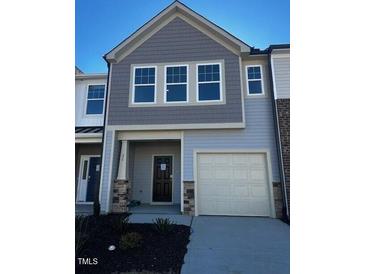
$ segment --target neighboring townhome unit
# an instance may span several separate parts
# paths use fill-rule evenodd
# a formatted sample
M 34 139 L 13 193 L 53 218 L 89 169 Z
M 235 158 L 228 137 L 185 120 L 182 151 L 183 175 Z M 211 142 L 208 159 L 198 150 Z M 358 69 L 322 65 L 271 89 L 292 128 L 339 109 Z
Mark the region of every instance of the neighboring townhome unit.
M 151 210 L 161 211 L 170 207 L 184 214 L 203 215 L 259 216 L 282 217 L 284 209 L 279 160 L 277 150 L 275 121 L 272 99 L 269 53 L 256 54 L 256 50 L 177 1 L 165 9 L 104 56 L 109 66 L 108 102 L 107 106 L 100 191 L 101 212 L 139 212 Z
M 107 78 L 107 74 L 85 74 L 76 67 L 75 80 L 75 167 L 76 213 L 80 214 L 84 213 L 88 214 L 92 213 L 95 194 L 95 188 L 98 184 L 101 168 L 102 138 L 102 134 L 104 119 L 104 113 Z
M 278 145 L 280 158 L 280 163 L 282 171 L 282 179 L 285 189 L 284 194 L 286 199 L 287 213 L 289 217 L 290 203 L 290 45 L 287 44 L 283 45 L 271 45 L 269 48 L 272 76 L 273 92 L 275 101 L 275 111 L 277 130 L 277 138 L 279 141 Z

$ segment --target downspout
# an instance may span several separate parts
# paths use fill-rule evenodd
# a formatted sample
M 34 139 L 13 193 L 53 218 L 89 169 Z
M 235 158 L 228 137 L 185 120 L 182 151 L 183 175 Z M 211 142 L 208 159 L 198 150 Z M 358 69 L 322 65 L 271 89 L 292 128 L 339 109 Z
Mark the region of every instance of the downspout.
M 104 58 L 106 60 L 108 68 L 107 81 L 106 89 L 105 93 L 104 112 L 104 116 L 102 130 L 102 139 L 101 158 L 100 165 L 103 166 L 103 157 L 104 149 L 105 131 L 106 119 L 107 115 L 108 97 L 109 83 L 110 69 L 110 65 L 108 61 Z M 102 176 L 101 172 L 102 168 L 100 168 L 98 179 L 95 185 L 93 209 L 94 216 L 99 216 L 100 214 L 100 203 L 99 199 L 100 189 L 101 176 Z
M 268 56 L 268 61 L 270 78 L 270 82 L 272 97 L 271 95 L 272 102 L 274 121 L 274 125 L 276 129 L 275 132 L 275 136 L 277 151 L 278 159 L 280 168 L 280 179 L 283 183 L 281 184 L 283 205 L 283 215 L 288 221 L 290 218 L 288 208 L 287 194 L 286 187 L 285 175 L 284 170 L 284 166 L 282 156 L 282 149 L 280 137 L 280 133 L 278 117 L 277 106 L 275 99 L 274 92 L 273 73 L 271 61 L 271 53 L 272 49 L 270 48 L 269 47 Z

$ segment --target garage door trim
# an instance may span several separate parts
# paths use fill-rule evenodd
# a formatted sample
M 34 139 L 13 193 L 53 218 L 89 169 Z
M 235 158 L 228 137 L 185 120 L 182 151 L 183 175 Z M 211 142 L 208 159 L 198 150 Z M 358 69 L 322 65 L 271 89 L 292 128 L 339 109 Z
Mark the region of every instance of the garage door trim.
M 198 180 L 197 176 L 198 166 L 198 154 L 238 154 L 265 154 L 267 168 L 269 197 L 270 197 L 270 217 L 276 218 L 274 199 L 273 193 L 272 176 L 271 158 L 269 149 L 194 149 L 193 154 L 194 179 L 195 185 L 194 189 L 195 205 L 195 216 L 199 216 L 198 199 Z

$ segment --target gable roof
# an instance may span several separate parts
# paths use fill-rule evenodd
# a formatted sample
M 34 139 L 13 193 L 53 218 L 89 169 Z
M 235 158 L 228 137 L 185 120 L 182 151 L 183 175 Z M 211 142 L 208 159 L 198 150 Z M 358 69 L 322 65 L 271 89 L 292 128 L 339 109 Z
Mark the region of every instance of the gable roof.
M 137 47 L 168 23 L 178 16 L 179 17 L 196 27 L 198 27 L 208 33 L 211 38 L 222 44 L 232 51 L 238 54 L 242 52 L 250 52 L 251 48 L 250 46 L 241 40 L 194 11 L 185 5 L 178 1 L 175 1 L 150 20 L 128 37 L 110 51 L 103 56 L 105 60 L 110 63 L 119 62 Z

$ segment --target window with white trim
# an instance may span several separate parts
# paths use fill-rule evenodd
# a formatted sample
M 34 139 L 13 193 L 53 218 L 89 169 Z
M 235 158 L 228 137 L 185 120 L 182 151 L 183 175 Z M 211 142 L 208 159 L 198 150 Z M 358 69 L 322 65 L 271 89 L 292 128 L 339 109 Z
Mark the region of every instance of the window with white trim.
M 247 66 L 246 70 L 247 74 L 247 87 L 248 95 L 260 95 L 264 94 L 263 83 L 262 70 L 260 65 L 255 65 L 257 66 Z
M 197 65 L 197 69 L 198 73 L 197 72 L 198 79 L 197 102 L 212 101 L 222 101 L 221 94 L 221 66 L 218 62 L 217 64 L 203 64 Z
M 187 102 L 188 100 L 187 88 L 188 76 L 188 65 L 178 65 L 176 66 L 166 66 L 165 73 L 166 71 L 165 80 L 166 78 L 165 88 L 166 86 L 165 97 L 165 102 Z
M 133 103 L 155 103 L 156 78 L 156 67 L 135 67 L 134 70 L 134 82 L 133 80 L 134 86 L 134 94 Z
M 87 115 L 96 114 L 103 114 L 104 103 L 105 85 L 89 85 L 88 87 L 87 102 L 86 113 Z

